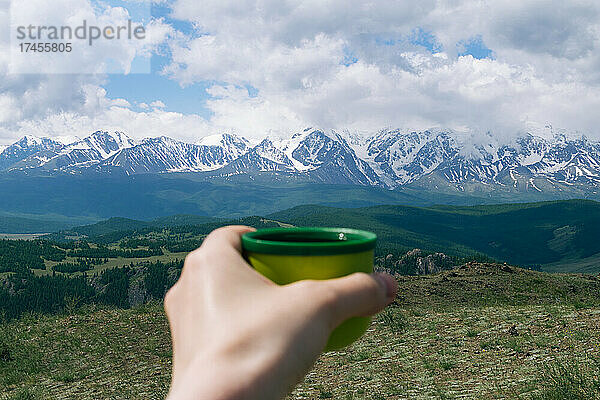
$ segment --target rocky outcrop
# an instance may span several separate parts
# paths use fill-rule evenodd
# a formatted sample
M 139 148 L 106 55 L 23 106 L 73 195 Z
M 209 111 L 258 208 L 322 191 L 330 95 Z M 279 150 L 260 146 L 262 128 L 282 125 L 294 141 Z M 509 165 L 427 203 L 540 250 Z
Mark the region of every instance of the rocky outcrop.
M 457 260 L 443 253 L 427 253 L 420 249 L 414 249 L 401 256 L 393 254 L 389 254 L 384 257 L 380 257 L 376 261 L 377 268 L 380 270 L 403 275 L 421 275 L 434 274 L 444 270 L 452 269 L 457 266 Z

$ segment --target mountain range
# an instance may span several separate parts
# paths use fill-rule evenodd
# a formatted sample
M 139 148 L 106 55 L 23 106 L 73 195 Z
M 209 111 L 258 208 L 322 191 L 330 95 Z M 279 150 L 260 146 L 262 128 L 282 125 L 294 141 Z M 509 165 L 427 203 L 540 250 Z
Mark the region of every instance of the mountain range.
M 244 177 L 267 180 L 283 179 L 328 184 L 349 184 L 389 188 L 410 187 L 445 192 L 488 192 L 492 190 L 507 192 L 567 193 L 572 192 L 596 196 L 600 185 L 600 143 L 591 141 L 584 137 L 572 138 L 557 133 L 549 138 L 530 133 L 524 134 L 506 144 L 496 144 L 491 135 L 485 142 L 478 143 L 451 130 L 439 129 L 416 131 L 385 129 L 369 136 L 359 136 L 348 131 L 338 132 L 309 128 L 283 139 L 266 138 L 258 142 L 230 134 L 209 135 L 193 145 L 164 136 L 136 141 L 121 132 L 98 131 L 83 139 L 66 145 L 51 139 L 26 136 L 0 152 L 0 170 L 4 173 L 91 175 L 121 175 L 193 173 L 214 181 Z

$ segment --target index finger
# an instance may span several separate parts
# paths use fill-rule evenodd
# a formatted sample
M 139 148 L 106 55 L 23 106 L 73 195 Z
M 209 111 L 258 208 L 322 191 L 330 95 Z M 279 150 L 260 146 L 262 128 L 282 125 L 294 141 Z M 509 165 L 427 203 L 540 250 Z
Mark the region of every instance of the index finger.
M 263 283 L 273 284 L 270 280 L 257 272 L 243 259 L 242 255 L 241 236 L 245 233 L 257 230 L 251 227 L 237 225 L 219 228 L 210 233 L 205 240 L 200 248 L 189 254 L 188 257 L 193 258 L 197 255 L 204 255 L 204 258 L 200 258 L 200 263 L 193 263 L 189 264 L 197 266 L 206 265 L 217 266 L 220 268 L 208 268 L 212 273 L 214 277 L 223 276 L 230 282 L 248 282 L 249 280 L 256 279 Z
M 235 249 L 238 253 L 242 253 L 241 236 L 245 233 L 255 231 L 256 229 L 252 227 L 240 225 L 232 225 L 219 228 L 211 232 L 206 238 L 202 244 L 202 248 L 209 249 L 214 248 L 218 248 L 219 251 L 222 251 L 228 247 Z

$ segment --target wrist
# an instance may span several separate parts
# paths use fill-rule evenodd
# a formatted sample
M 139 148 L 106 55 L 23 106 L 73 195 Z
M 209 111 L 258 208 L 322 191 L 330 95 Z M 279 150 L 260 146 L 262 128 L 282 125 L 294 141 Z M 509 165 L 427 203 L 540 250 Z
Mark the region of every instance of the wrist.
M 261 395 L 257 389 L 261 386 L 259 382 L 264 366 L 252 361 L 240 354 L 235 355 L 218 353 L 208 356 L 197 357 L 182 370 L 174 371 L 171 389 L 167 400 L 194 400 L 198 399 L 215 400 L 250 400 L 267 399 Z

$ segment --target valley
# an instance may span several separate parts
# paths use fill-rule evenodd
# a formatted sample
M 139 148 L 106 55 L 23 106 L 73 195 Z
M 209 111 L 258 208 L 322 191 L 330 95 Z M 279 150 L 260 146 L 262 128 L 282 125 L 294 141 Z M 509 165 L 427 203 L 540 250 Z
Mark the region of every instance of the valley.
M 8 235 L 10 240 L 0 238 L 0 398 L 12 399 L 77 398 L 161 398 L 166 395 L 170 378 L 170 339 L 161 301 L 165 293 L 179 277 L 186 254 L 200 245 L 207 234 L 222 225 L 243 224 L 260 228 L 277 226 L 344 225 L 376 231 L 379 239 L 375 257 L 375 268 L 394 274 L 401 288 L 395 304 L 375 319 L 365 336 L 346 350 L 322 354 L 314 368 L 287 399 L 344 398 L 368 399 L 437 398 L 465 398 L 469 399 L 518 398 L 532 400 L 574 398 L 597 399 L 599 365 L 589 361 L 600 358 L 598 315 L 600 308 L 600 289 L 597 234 L 600 204 L 592 201 L 573 200 L 520 204 L 415 207 L 394 205 L 347 208 L 305 205 L 262 216 L 229 219 L 185 214 L 142 220 L 117 217 L 44 235 Z M 81 359 L 81 348 L 89 356 Z

